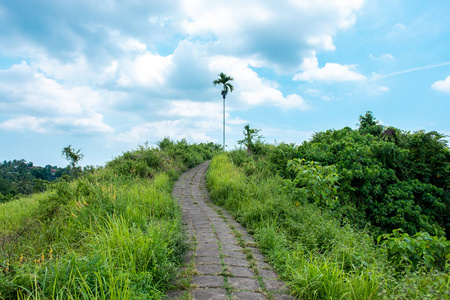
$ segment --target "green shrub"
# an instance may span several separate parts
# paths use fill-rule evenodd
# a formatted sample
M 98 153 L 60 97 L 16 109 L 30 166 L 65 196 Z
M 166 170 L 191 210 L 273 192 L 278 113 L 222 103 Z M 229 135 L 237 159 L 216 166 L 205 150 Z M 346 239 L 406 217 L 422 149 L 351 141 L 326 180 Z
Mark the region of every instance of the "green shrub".
M 389 234 L 385 234 L 378 237 L 378 242 L 382 241 L 381 244 L 386 246 L 385 248 L 390 260 L 393 262 L 394 266 L 401 271 L 406 270 L 416 270 L 422 266 L 425 266 L 429 271 L 434 269 L 439 271 L 450 272 L 450 241 L 448 241 L 443 237 L 431 236 L 425 232 L 417 232 L 413 237 L 399 229 L 398 229 Z
M 348 220 L 336 219 L 336 212 L 316 199 L 312 198 L 309 191 L 333 186 L 336 182 L 334 168 L 323 168 L 319 165 L 297 161 L 295 172 L 300 171 L 300 178 L 286 190 L 286 180 L 276 175 L 270 176 L 257 165 L 268 166 L 263 157 L 254 160 L 255 168 L 252 173 L 248 172 L 248 161 L 237 167 L 226 154 L 213 158 L 207 174 L 207 181 L 212 201 L 222 205 L 255 235 L 256 240 L 262 252 L 268 257 L 284 280 L 288 282 L 292 292 L 301 299 L 449 299 L 450 280 L 447 271 L 438 271 L 438 268 L 427 269 L 425 263 L 418 263 L 416 270 L 397 267 L 396 259 L 409 254 L 396 252 L 395 247 L 389 253 L 387 245 L 378 246 L 366 230 L 356 230 Z M 447 242 L 444 238 L 430 237 L 434 244 L 429 247 L 421 245 L 436 257 L 444 258 L 444 268 L 448 268 L 448 253 Z M 334 195 L 323 193 L 318 199 L 322 200 Z M 419 234 L 422 240 L 428 239 L 429 234 Z M 419 260 L 423 260 L 425 255 L 419 254 Z M 303 191 L 292 195 L 294 190 Z M 230 157 L 236 157 L 231 152 Z M 399 240 L 393 243 L 404 242 Z

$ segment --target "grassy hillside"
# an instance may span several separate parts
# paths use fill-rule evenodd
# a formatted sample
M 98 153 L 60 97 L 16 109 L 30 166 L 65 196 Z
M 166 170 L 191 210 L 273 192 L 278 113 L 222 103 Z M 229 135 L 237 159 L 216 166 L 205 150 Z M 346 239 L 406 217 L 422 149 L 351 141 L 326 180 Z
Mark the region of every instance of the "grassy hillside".
M 450 299 L 450 277 L 448 273 L 450 269 L 450 244 L 444 237 L 432 237 L 426 233 L 420 233 L 414 237 L 405 238 L 398 232 L 386 237 L 387 242 L 378 244 L 370 231 L 358 230 L 349 222 L 337 217 L 335 212 L 325 208 L 319 203 L 312 203 L 304 196 L 316 192 L 317 198 L 325 204 L 334 200 L 335 194 L 329 184 L 334 182 L 333 176 L 324 175 L 331 170 L 323 170 L 312 164 L 313 172 L 308 173 L 308 185 L 293 190 L 292 182 L 270 172 L 273 160 L 269 159 L 285 146 L 282 145 L 277 149 L 270 145 L 263 156 L 248 158 L 243 149 L 215 157 L 212 162 L 208 174 L 208 187 L 213 201 L 225 207 L 254 234 L 259 246 L 275 266 L 282 278 L 288 282 L 295 295 L 303 299 Z
M 6 203 L 0 205 L 0 299 L 159 299 L 164 295 L 187 247 L 183 241 L 179 207 L 170 194 L 173 182 L 181 172 L 211 157 L 220 150 L 220 146 L 212 144 L 189 145 L 185 141 L 175 142 L 164 138 L 155 150 L 144 147 L 126 153 L 110 162 L 104 167 L 70 182 L 60 180 L 50 191 Z

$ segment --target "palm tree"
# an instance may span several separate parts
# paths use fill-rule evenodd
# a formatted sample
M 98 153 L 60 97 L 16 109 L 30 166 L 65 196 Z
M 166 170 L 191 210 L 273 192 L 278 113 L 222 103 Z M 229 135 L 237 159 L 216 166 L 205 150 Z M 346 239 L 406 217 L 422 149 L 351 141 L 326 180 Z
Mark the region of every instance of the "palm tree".
M 228 81 L 233 81 L 233 78 L 221 72 L 219 75 L 218 73 L 219 79 L 214 80 L 213 83 L 215 85 L 221 84 L 223 85 L 223 89 L 221 92 L 223 99 L 223 149 L 225 152 L 225 99 L 228 92 L 228 91 L 232 92 L 234 89 L 233 85 Z

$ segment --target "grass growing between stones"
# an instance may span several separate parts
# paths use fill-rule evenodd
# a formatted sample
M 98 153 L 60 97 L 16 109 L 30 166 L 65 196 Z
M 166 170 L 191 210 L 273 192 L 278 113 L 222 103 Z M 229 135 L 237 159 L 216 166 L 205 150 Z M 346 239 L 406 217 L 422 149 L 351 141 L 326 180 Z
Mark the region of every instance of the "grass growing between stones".
M 280 276 L 287 281 L 292 292 L 302 299 L 449 299 L 448 287 L 450 283 L 450 277 L 434 276 L 432 272 L 411 273 L 407 276 L 395 270 L 388 260 L 384 249 L 375 243 L 373 238 L 364 232 L 358 231 L 336 219 L 324 210 L 304 201 L 293 201 L 291 196 L 279 192 L 284 180 L 271 174 L 265 170 L 263 161 L 255 163 L 256 167 L 246 174 L 244 169 L 234 166 L 228 155 L 219 155 L 211 162 L 207 178 L 207 183 L 211 198 L 217 204 L 224 206 L 239 222 L 252 231 L 260 249 L 268 257 Z M 432 278 L 440 279 L 434 283 Z

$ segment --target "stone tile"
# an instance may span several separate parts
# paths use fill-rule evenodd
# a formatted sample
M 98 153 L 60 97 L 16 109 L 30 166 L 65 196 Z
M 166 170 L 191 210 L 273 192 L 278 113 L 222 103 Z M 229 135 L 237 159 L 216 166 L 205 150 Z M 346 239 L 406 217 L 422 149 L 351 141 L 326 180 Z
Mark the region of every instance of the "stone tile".
M 217 264 L 208 265 L 204 264 L 206 265 L 197 265 L 196 268 L 199 274 L 204 275 L 216 275 L 221 273 L 222 271 L 222 266 Z
M 223 237 L 219 235 L 219 237 L 218 237 L 221 243 L 225 245 L 239 245 L 239 244 L 238 240 L 234 237 Z
M 218 241 L 217 237 L 197 237 L 197 242 L 200 243 L 217 243 Z
M 218 245 L 216 242 L 214 243 L 199 243 L 197 246 L 197 251 L 200 250 L 204 250 L 209 249 L 213 250 L 214 249 L 218 251 L 219 250 Z
M 263 279 L 263 282 L 268 290 L 275 291 L 289 292 L 288 291 L 288 290 L 283 282 L 276 280 L 267 279 Z
M 262 277 L 266 278 L 277 279 L 278 277 L 275 271 L 271 270 L 261 269 L 259 269 L 259 275 Z
M 196 256 L 199 257 L 204 256 L 219 257 L 219 249 L 217 248 L 207 248 L 205 249 L 198 249 L 196 252 Z
M 216 223 L 214 223 L 215 230 L 218 232 L 224 232 L 230 234 L 232 233 L 232 231 L 226 224 L 220 225 L 219 225 Z
M 196 235 L 199 236 L 216 236 L 216 235 L 212 229 L 213 228 L 206 229 L 206 228 L 204 229 L 196 229 Z
M 273 293 L 274 299 L 275 300 L 294 300 L 298 298 L 295 297 L 287 294 L 279 293 Z
M 233 232 L 234 231 L 230 231 L 232 230 L 228 228 L 229 229 L 216 229 L 217 234 L 218 232 L 219 237 L 228 238 L 235 238 L 235 236 Z
M 232 292 L 232 294 L 235 300 L 263 300 L 267 299 L 264 294 L 255 292 L 238 291 L 236 292 Z
M 265 261 L 266 258 L 261 254 L 257 254 L 253 253 L 253 257 L 257 260 L 262 262 Z
M 226 250 L 222 250 L 222 254 L 226 256 L 226 257 L 230 257 L 237 258 L 246 259 L 246 255 L 242 252 L 240 251 Z
M 227 250 L 231 250 L 238 251 L 242 250 L 242 247 L 238 246 L 240 245 L 234 244 L 224 244 L 223 242 L 222 247 L 222 249 Z
M 255 243 L 255 239 L 254 241 L 253 237 L 249 236 L 246 236 L 244 235 L 240 237 L 247 243 L 250 242 L 252 243 Z
M 229 271 L 233 276 L 240 277 L 247 277 L 247 278 L 255 276 L 251 269 L 247 267 L 233 266 L 229 266 Z
M 240 266 L 245 267 L 249 265 L 248 261 L 246 259 L 234 258 L 228 257 L 226 257 L 222 260 L 224 260 L 225 264 L 227 264 L 231 266 Z
M 196 257 L 195 259 L 195 263 L 198 264 L 221 264 L 221 261 L 219 257 L 209 257 L 205 256 L 207 257 Z
M 233 288 L 241 290 L 256 291 L 257 291 L 261 290 L 260 286 L 257 280 L 252 278 L 232 277 L 228 277 L 228 282 Z
M 264 262 L 260 261 L 257 261 L 256 263 L 259 268 L 264 269 L 272 269 L 272 267 L 268 264 Z
M 221 289 L 216 288 L 212 289 L 196 289 L 191 292 L 192 296 L 197 300 L 226 300 L 227 298 L 226 292 L 225 289 Z

